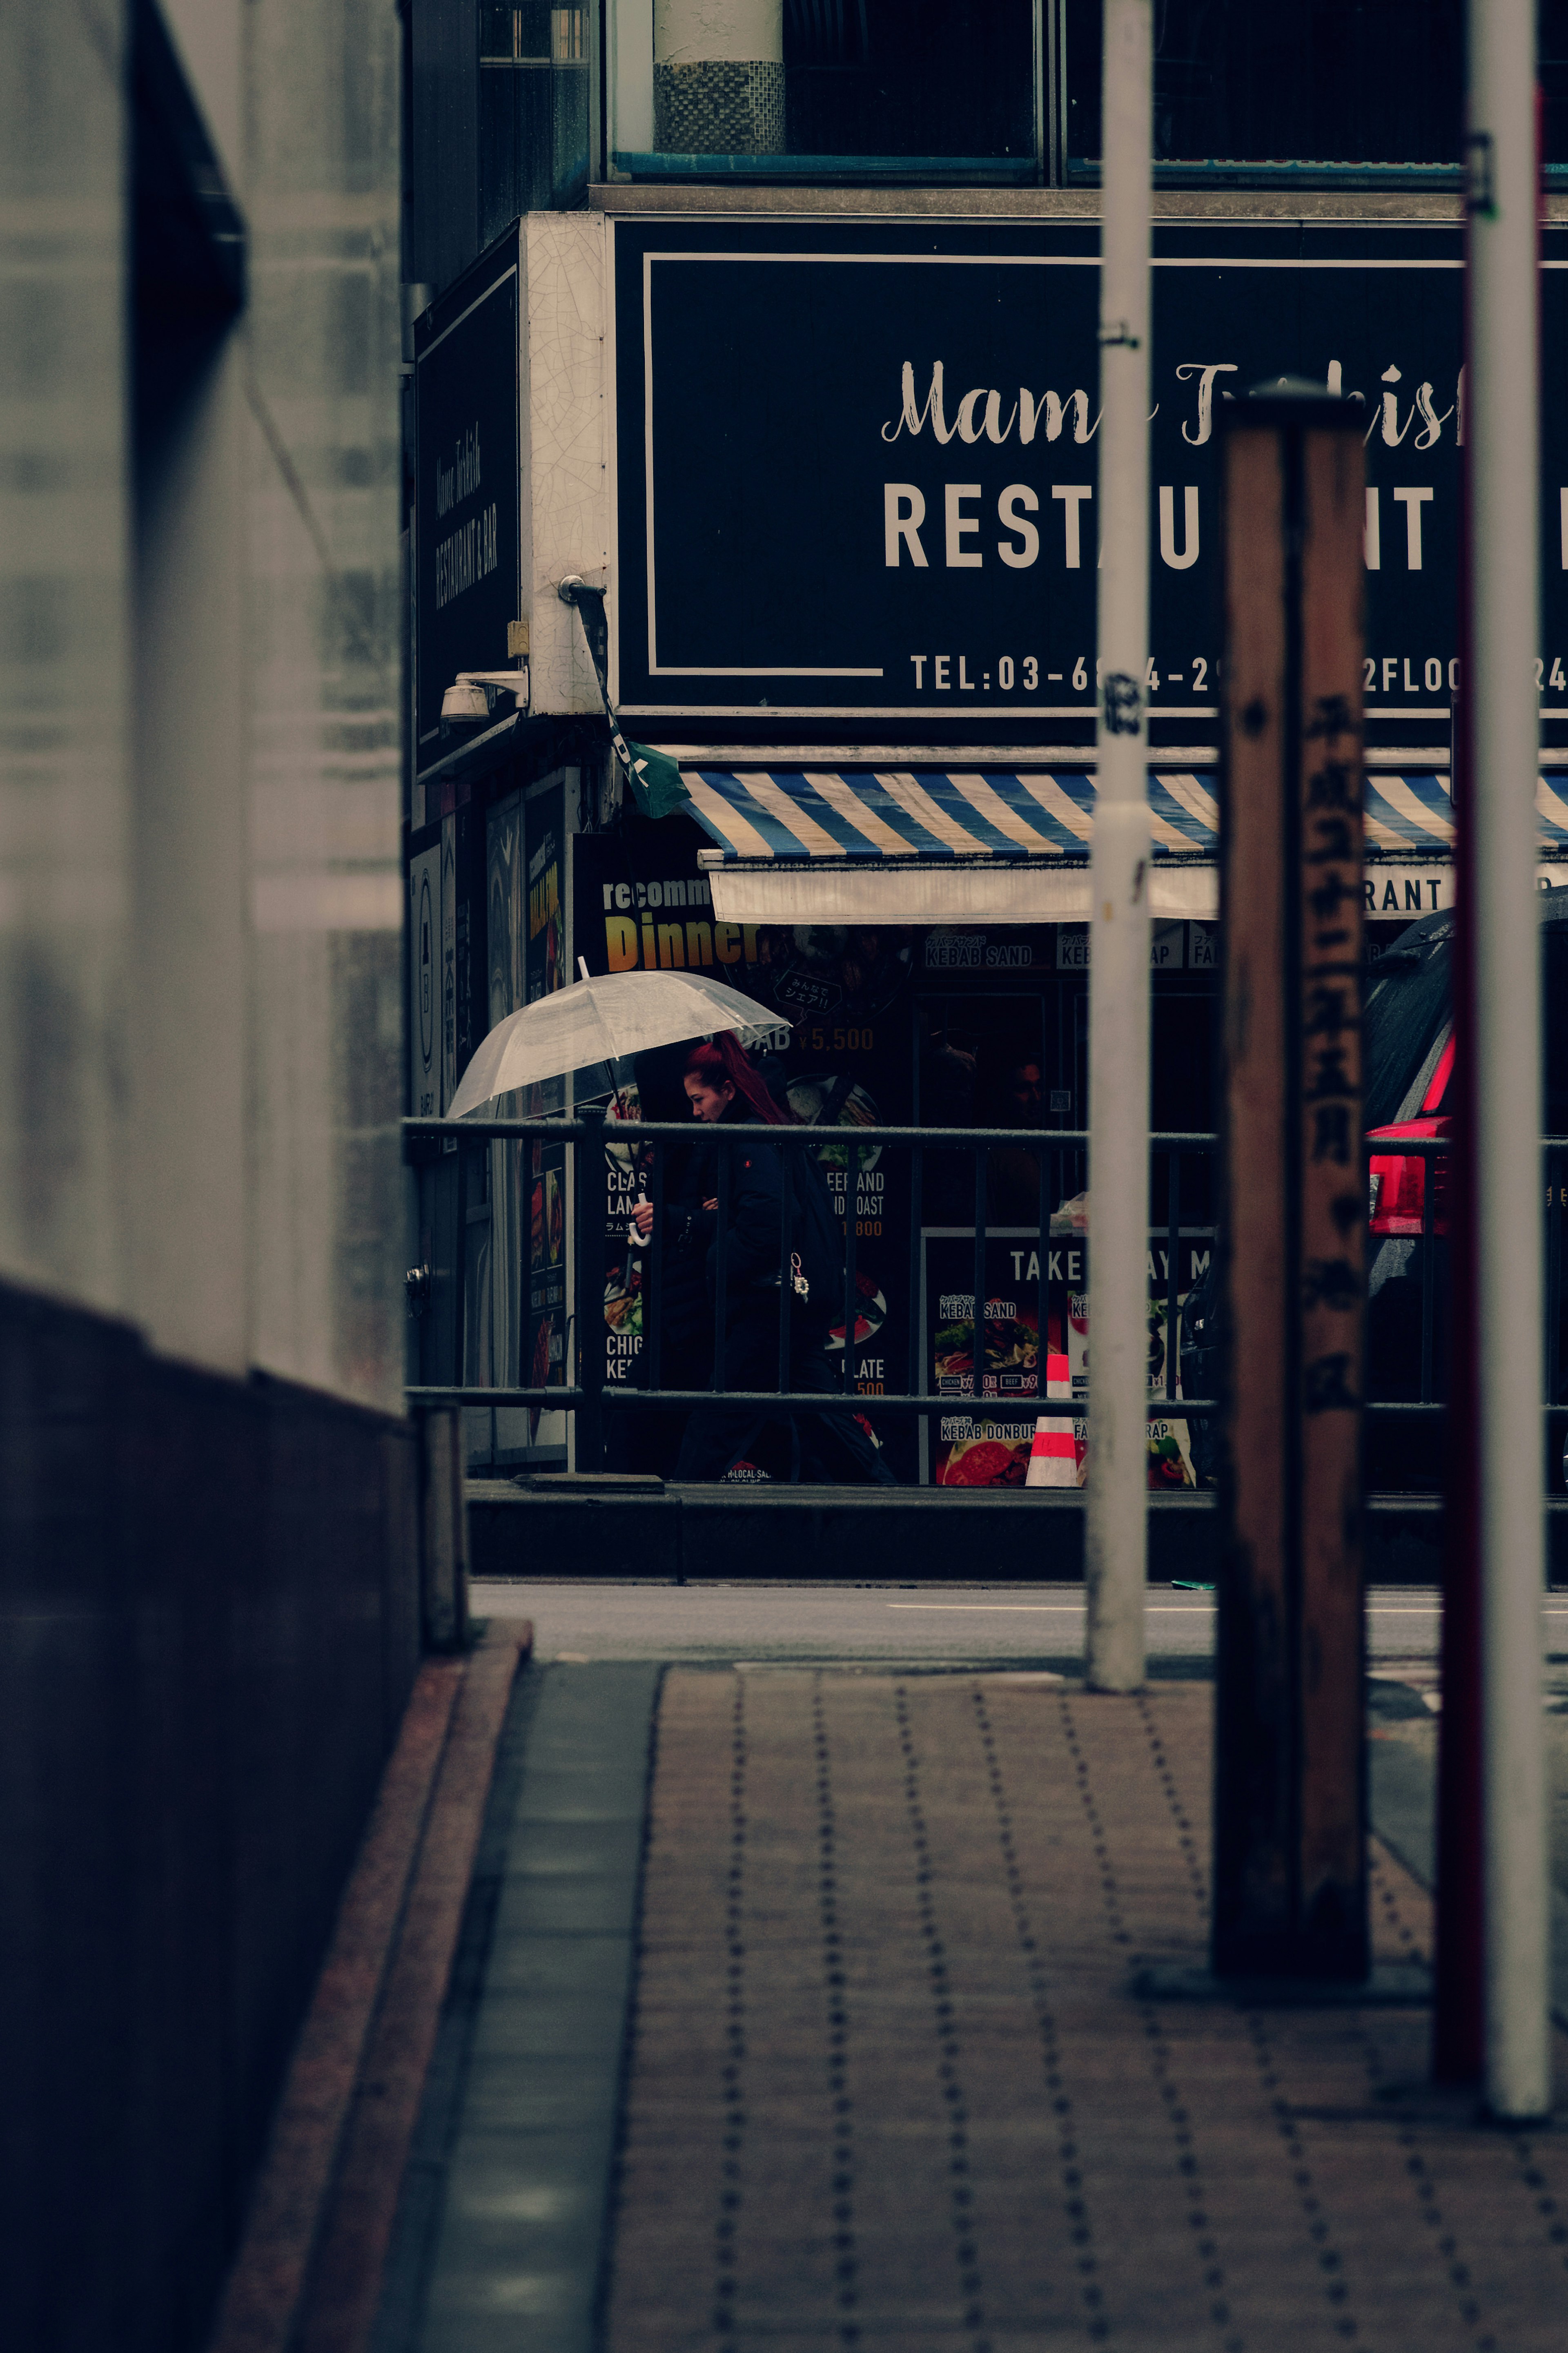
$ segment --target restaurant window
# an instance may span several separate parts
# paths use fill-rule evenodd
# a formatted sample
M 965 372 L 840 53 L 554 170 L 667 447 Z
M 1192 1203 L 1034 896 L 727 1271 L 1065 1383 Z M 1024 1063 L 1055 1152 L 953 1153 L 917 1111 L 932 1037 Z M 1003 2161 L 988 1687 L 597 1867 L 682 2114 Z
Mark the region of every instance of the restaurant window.
M 753 178 L 889 177 L 1001 184 L 1046 178 L 1037 89 L 1042 89 L 1050 11 L 1043 0 L 616 0 L 612 145 L 616 168 L 635 177 Z
M 556 6 L 544 0 L 521 0 L 521 5 L 496 5 L 496 0 L 483 0 L 479 11 L 479 185 L 481 247 L 528 209 L 568 208 L 582 200 L 589 180 L 593 45 L 588 6 Z

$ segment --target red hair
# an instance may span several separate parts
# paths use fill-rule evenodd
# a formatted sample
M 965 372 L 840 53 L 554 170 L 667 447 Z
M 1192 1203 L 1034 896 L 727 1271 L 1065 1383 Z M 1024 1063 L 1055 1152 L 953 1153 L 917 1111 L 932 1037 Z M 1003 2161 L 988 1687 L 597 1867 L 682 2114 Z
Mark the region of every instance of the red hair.
M 759 1118 L 769 1124 L 797 1124 L 793 1113 L 775 1101 L 733 1031 L 718 1033 L 711 1041 L 704 1041 L 695 1046 L 686 1064 L 686 1075 L 697 1075 L 716 1091 L 728 1082 Z

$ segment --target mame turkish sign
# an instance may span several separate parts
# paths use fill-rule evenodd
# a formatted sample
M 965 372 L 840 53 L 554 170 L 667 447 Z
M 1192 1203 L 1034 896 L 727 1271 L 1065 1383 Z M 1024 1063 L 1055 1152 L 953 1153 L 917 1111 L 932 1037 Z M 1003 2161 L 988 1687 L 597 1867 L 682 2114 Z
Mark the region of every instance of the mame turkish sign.
M 1092 224 L 702 222 L 626 218 L 613 222 L 617 558 L 615 569 L 616 698 L 626 713 L 784 712 L 1072 722 L 1092 718 L 1098 512 L 1098 233 Z M 1218 415 L 1225 398 L 1286 374 L 1310 377 L 1360 399 L 1367 425 L 1368 708 L 1445 734 L 1457 668 L 1456 577 L 1464 406 L 1459 232 L 1447 226 L 1162 225 L 1153 277 L 1151 712 L 1180 721 L 1213 716 L 1217 646 Z M 1558 406 L 1548 403 L 1543 474 L 1543 695 L 1568 716 L 1568 438 Z M 1545 385 L 1562 380 L 1568 237 L 1545 232 Z

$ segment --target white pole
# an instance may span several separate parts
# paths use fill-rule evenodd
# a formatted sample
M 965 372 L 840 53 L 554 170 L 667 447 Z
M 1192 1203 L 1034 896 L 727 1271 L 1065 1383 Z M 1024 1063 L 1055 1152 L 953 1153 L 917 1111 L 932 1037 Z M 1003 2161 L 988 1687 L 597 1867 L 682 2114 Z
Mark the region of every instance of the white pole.
M 1539 641 L 1537 236 L 1534 0 L 1468 0 L 1469 342 L 1467 400 L 1470 493 L 1474 761 L 1469 829 L 1473 933 L 1478 1303 L 1483 1672 L 1487 2099 L 1500 2117 L 1539 2117 L 1552 2106 L 1548 2007 L 1548 1871 L 1542 1704 L 1542 1258 L 1538 934 L 1535 888 L 1539 706 L 1532 663 Z
M 1150 846 L 1144 712 L 1148 619 L 1152 0 L 1104 0 L 1100 473 L 1100 543 L 1098 640 L 1100 671 L 1090 934 L 1089 1275 L 1089 1460 L 1086 1539 L 1088 1680 L 1098 1689 L 1130 1692 L 1143 1682 L 1147 1476 L 1147 1298 L 1150 959 L 1147 878 Z

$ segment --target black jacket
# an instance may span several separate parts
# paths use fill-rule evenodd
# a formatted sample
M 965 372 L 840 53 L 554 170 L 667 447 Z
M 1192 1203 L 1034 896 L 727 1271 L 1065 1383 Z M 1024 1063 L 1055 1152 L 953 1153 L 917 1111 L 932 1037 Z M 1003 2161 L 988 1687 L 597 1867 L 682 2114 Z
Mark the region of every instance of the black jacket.
M 749 1130 L 744 1145 L 713 1147 L 711 1162 L 711 1196 L 720 1196 L 719 1165 L 721 1155 L 728 1153 L 730 1191 L 726 1261 L 727 1305 L 733 1314 L 742 1294 L 763 1285 L 775 1289 L 780 1269 L 781 1215 L 783 1175 L 780 1150 L 766 1141 L 767 1127 L 746 1109 L 732 1106 L 723 1124 L 727 1129 L 743 1125 Z M 709 1293 L 717 1292 L 718 1250 L 716 1234 L 706 1257 Z
M 702 1202 L 715 1196 L 717 1174 L 712 1149 L 698 1135 L 689 1143 L 668 1148 L 663 1210 L 662 1312 L 665 1335 L 676 1344 L 704 1335 L 711 1339 L 712 1312 L 705 1270 L 717 1223 L 716 1213 L 703 1208 Z

